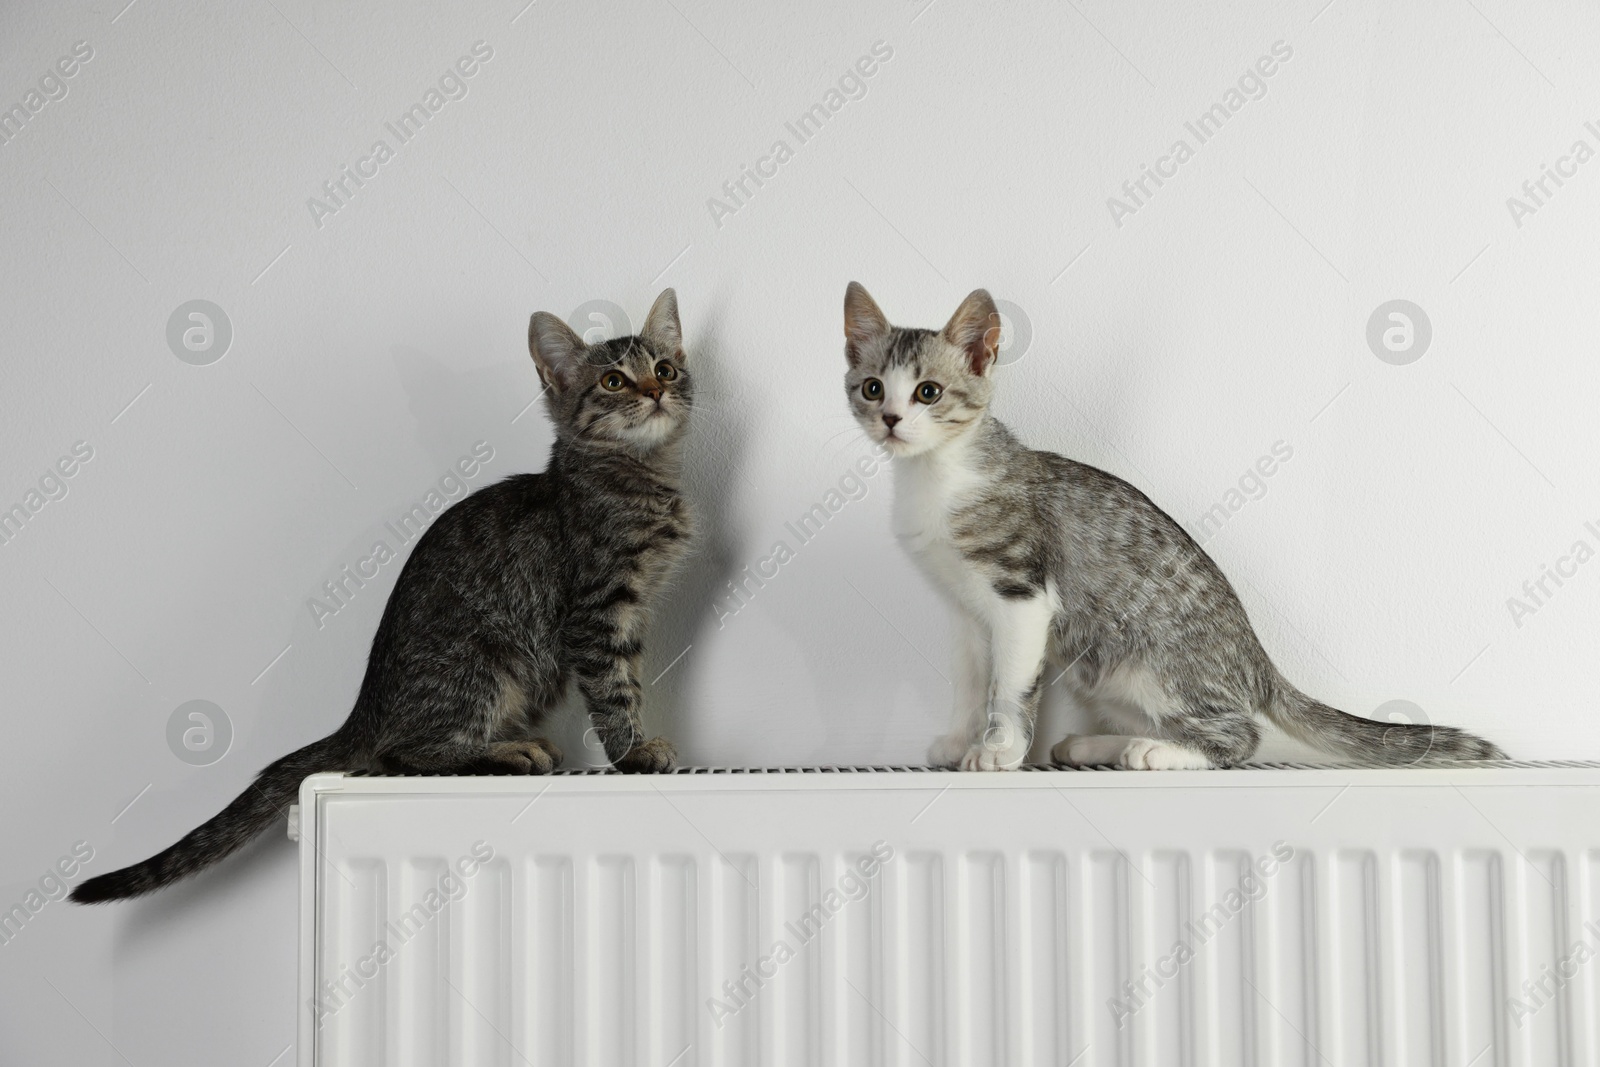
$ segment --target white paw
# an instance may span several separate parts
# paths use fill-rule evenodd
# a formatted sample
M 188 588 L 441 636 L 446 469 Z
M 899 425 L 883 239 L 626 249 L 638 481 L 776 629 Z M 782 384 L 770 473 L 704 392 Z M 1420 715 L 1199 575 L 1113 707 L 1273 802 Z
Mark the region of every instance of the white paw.
M 1112 766 L 1136 770 L 1208 769 L 1213 765 L 1203 756 L 1191 750 L 1163 741 L 1145 738 L 1098 735 L 1069 735 L 1051 749 L 1052 760 L 1058 765 L 1081 767 Z
M 1144 738 L 1129 739 L 1121 752 L 1118 762 L 1121 767 L 1132 770 L 1170 770 L 1209 769 L 1213 766 L 1206 757 L 1191 750 L 1163 741 Z
M 959 766 L 970 745 L 969 738 L 963 734 L 951 734 L 938 737 L 930 746 L 927 759 L 930 766 L 941 768 L 955 768 Z
M 992 747 L 981 744 L 972 744 L 960 760 L 959 769 L 966 771 L 1001 771 L 1014 770 L 1021 766 L 1026 756 L 1026 751 L 1017 751 L 1008 747 Z

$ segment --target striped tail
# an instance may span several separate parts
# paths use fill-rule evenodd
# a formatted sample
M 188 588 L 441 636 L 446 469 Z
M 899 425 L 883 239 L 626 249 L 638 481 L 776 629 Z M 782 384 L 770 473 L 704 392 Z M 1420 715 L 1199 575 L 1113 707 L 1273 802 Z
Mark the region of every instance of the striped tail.
M 1275 698 L 1267 710 L 1270 718 L 1290 735 L 1340 758 L 1383 766 L 1427 766 L 1477 760 L 1501 760 L 1509 757 L 1496 745 L 1458 728 L 1425 724 L 1381 722 L 1350 715 L 1308 696 L 1281 680 Z
M 348 757 L 348 747 L 339 732 L 289 754 L 266 767 L 246 789 L 218 814 L 187 834 L 175 844 L 145 861 L 89 879 L 74 887 L 69 898 L 76 903 L 89 904 L 134 897 L 155 891 L 215 864 L 244 846 L 286 813 L 295 798 L 301 781 L 311 773 L 341 769 Z

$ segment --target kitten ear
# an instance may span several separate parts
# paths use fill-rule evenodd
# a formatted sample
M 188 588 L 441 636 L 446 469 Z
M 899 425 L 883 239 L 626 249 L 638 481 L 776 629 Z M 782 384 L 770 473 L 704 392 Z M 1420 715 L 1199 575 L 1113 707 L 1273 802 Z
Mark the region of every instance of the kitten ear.
M 640 335 L 656 347 L 669 354 L 680 351 L 682 346 L 682 335 L 675 291 L 670 287 L 661 292 L 650 309 Z
M 866 289 L 859 282 L 851 281 L 847 287 L 844 305 L 844 329 L 846 340 L 846 357 L 852 367 L 859 362 L 863 348 L 889 332 L 890 324 Z
M 577 372 L 585 363 L 586 346 L 580 337 L 562 320 L 550 313 L 540 311 L 531 316 L 529 327 L 529 348 L 540 378 L 546 387 L 559 395 L 576 382 Z
M 996 358 L 1003 328 L 1002 320 L 989 293 L 980 287 L 968 295 L 941 332 L 943 339 L 965 351 L 972 373 L 980 376 L 985 374 Z

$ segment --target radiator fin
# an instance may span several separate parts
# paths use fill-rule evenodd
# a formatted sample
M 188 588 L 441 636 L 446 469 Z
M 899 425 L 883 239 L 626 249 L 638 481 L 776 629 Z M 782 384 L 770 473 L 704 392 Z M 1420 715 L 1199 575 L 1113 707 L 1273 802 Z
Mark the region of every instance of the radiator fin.
M 1586 838 L 1600 822 L 1600 775 L 1566 787 L 1463 790 L 1438 777 L 1392 778 L 1366 787 L 1328 778 L 1217 776 L 1221 788 L 1176 788 L 1120 775 L 1006 776 L 1004 789 L 921 775 L 786 772 L 670 776 L 638 786 L 614 776 L 571 776 L 554 783 L 474 785 L 472 779 L 349 780 L 302 823 L 302 850 L 315 893 L 307 940 L 316 982 L 301 989 L 309 1020 L 301 1067 L 425 1067 L 445 1063 L 516 1067 L 824 1067 L 835 1064 L 947 1067 L 1577 1067 L 1600 1062 L 1600 849 Z
M 1085 1023 L 1072 1015 L 1074 1000 L 1068 970 L 1070 882 L 1064 853 L 1032 850 L 1022 857 L 1022 873 L 1014 880 L 1017 920 L 1010 924 L 1010 944 L 1015 945 L 1019 971 L 1013 996 L 1019 1011 L 1019 1034 L 1015 1062 L 1023 1067 L 1045 1067 L 1070 1062 L 1081 1049 L 1072 1048 L 1069 1039 L 1081 1033 Z
M 696 862 L 693 856 L 669 854 L 655 860 L 651 892 L 654 905 L 650 910 L 650 927 L 645 938 L 650 954 L 649 1010 L 646 1017 L 657 1021 L 657 1031 L 650 1034 L 646 1062 L 664 1064 L 674 1061 L 677 1067 L 696 1067 L 705 1061 L 696 1052 L 700 1006 L 694 998 L 701 985 L 697 903 L 699 894 Z

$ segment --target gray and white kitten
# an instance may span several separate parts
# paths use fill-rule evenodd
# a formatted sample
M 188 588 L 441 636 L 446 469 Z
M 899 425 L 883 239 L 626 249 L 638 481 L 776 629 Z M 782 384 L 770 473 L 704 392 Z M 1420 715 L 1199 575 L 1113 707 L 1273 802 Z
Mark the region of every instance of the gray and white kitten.
M 323 771 L 387 774 L 544 774 L 554 769 L 562 756 L 536 729 L 573 683 L 585 699 L 595 731 L 613 765 L 626 772 L 666 772 L 676 767 L 676 752 L 664 737 L 645 740 L 641 720 L 640 660 L 651 606 L 686 549 L 692 526 L 679 484 L 680 450 L 692 407 L 693 380 L 683 348 L 675 294 L 670 288 L 658 296 L 640 335 L 587 345 L 559 319 L 543 311 L 532 316 L 528 340 L 557 436 L 547 469 L 540 473 L 515 475 L 468 496 L 439 517 L 420 538 L 397 580 L 377 629 L 354 710 L 338 731 L 272 763 L 222 812 L 149 860 L 82 882 L 70 895 L 81 904 L 145 894 L 198 871 L 237 850 L 283 815 L 306 775 Z
M 1047 660 L 1053 660 L 1081 703 L 1120 735 L 1068 737 L 1051 750 L 1057 764 L 1156 769 L 1226 767 L 1247 761 L 1257 751 L 1263 719 L 1340 758 L 1388 766 L 1505 758 L 1495 745 L 1452 727 L 1381 723 L 1343 713 L 1300 692 L 1272 665 L 1228 579 L 1180 526 L 1133 486 L 1101 470 L 1023 445 L 989 411 L 1001 321 L 986 290 L 970 294 L 941 331 L 892 327 L 865 289 L 852 281 L 845 296 L 846 390 L 857 421 L 894 456 L 894 528 L 897 536 L 954 607 L 958 625 L 954 725 L 929 751 L 930 764 L 971 770 L 1015 768 L 1030 750 Z

